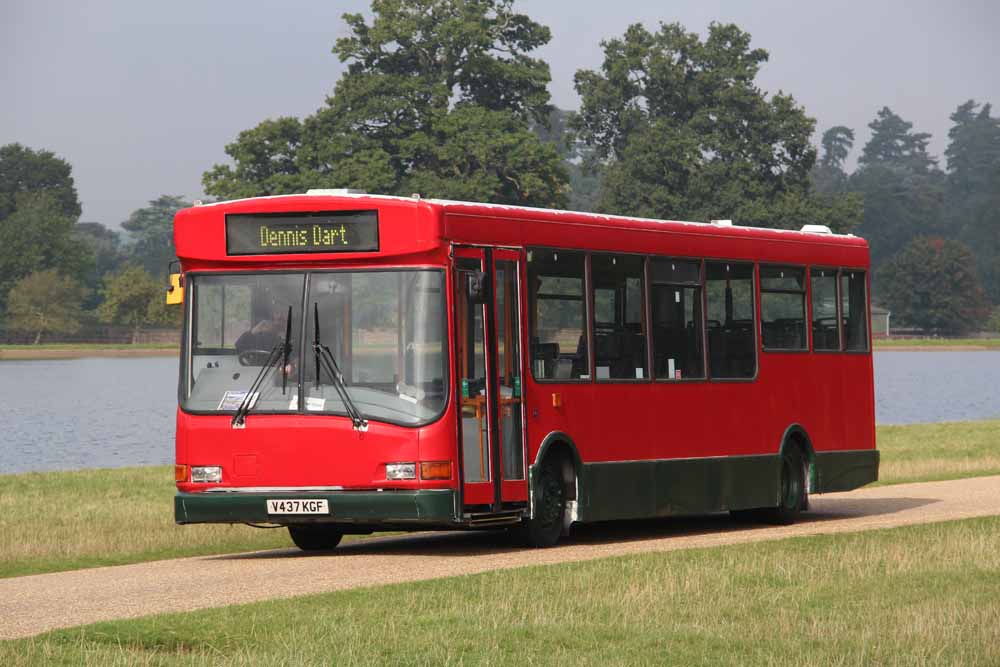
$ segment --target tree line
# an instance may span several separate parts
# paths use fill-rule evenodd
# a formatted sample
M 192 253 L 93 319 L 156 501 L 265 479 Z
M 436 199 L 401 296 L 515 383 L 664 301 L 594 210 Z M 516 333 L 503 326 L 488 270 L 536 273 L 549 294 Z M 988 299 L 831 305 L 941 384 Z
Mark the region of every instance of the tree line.
M 933 332 L 960 333 L 981 329 L 989 319 L 992 330 L 1000 332 L 1000 317 L 992 304 L 1000 303 L 1000 171 L 1000 120 L 992 115 L 991 105 L 970 100 L 959 105 L 950 117 L 952 123 L 943 166 L 926 151 L 931 134 L 915 131 L 912 124 L 884 106 L 868 126 L 872 136 L 862 149 L 855 168 L 849 175 L 844 167 L 854 143 L 854 130 L 841 126 L 830 128 L 822 135 L 822 155 L 812 172 L 816 191 L 828 196 L 857 196 L 863 203 L 863 216 L 855 232 L 870 242 L 874 276 L 874 294 L 905 324 Z
M 0 147 L 0 332 L 28 334 L 36 344 L 47 334 L 72 334 L 87 326 L 103 324 L 129 327 L 134 339 L 141 329 L 152 326 L 176 326 L 179 322 L 179 311 L 165 307 L 165 275 L 168 262 L 174 258 L 172 223 L 174 212 L 191 204 L 178 197 L 164 195 L 132 213 L 119 232 L 96 222 L 80 222 L 81 209 L 69 163 L 49 151 L 32 149 L 16 143 Z
M 982 329 L 1000 295 L 1000 127 L 988 104 L 965 102 L 956 109 L 944 166 L 927 153 L 928 138 L 886 107 L 871 123 L 872 134 L 851 174 L 845 170 L 854 142 L 854 130 L 838 126 L 823 132 L 820 151 L 811 143 L 817 124 L 790 94 L 764 92 L 755 81 L 769 54 L 736 25 L 712 23 L 704 38 L 678 24 L 660 24 L 656 30 L 637 24 L 602 42 L 603 61 L 596 70 L 579 69 L 573 80 L 582 104 L 574 113 L 553 108 L 548 95 L 549 65 L 531 54 L 550 40 L 550 29 L 513 9 L 513 0 L 373 0 L 371 18 L 345 13 L 348 35 L 335 41 L 333 52 L 347 67 L 321 107 L 310 116 L 272 118 L 242 132 L 225 148 L 230 163 L 213 166 L 203 174 L 204 192 L 221 199 L 303 192 L 310 188 L 356 188 L 372 192 L 584 210 L 659 218 L 698 220 L 730 218 L 742 225 L 797 229 L 807 222 L 865 236 L 872 246 L 874 299 L 894 311 L 894 321 L 945 334 Z M 160 271 L 146 259 L 170 247 L 169 227 L 159 215 L 182 201 L 163 197 L 129 217 L 125 242 L 97 229 L 73 231 L 88 236 L 92 260 L 64 252 L 65 266 L 89 267 L 90 306 L 110 298 L 103 281 L 117 251 L 129 256 L 124 262 Z M 80 213 L 74 194 L 40 204 L 19 203 L 18 207 L 45 206 L 69 219 Z M 42 219 L 25 209 L 13 229 Z M 1 272 L 0 301 L 11 276 Z

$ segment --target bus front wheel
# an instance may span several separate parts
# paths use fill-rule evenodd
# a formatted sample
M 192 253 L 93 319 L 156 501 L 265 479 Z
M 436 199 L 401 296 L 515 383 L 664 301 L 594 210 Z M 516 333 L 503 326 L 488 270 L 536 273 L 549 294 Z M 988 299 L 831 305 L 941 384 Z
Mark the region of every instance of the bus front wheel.
M 556 544 L 562 532 L 566 501 L 566 494 L 561 472 L 560 461 L 555 458 L 550 458 L 542 465 L 534 490 L 534 516 L 524 519 L 518 530 L 518 537 L 530 547 L 550 547 Z
M 304 551 L 324 551 L 334 549 L 341 541 L 343 533 L 331 527 L 320 524 L 314 525 L 289 525 L 288 530 L 293 543 L 300 549 Z

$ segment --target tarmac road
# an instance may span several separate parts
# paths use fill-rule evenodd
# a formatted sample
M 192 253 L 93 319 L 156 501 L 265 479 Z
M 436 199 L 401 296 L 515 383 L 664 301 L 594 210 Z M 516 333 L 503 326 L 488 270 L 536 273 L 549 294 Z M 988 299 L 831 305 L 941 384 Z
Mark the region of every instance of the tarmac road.
M 53 629 L 109 620 L 183 611 L 338 590 L 475 573 L 493 570 L 631 554 L 781 539 L 786 537 L 866 530 L 1000 514 L 1000 476 L 879 487 L 812 497 L 810 510 L 797 525 L 777 527 L 736 523 L 726 515 L 577 526 L 555 549 L 531 550 L 512 546 L 503 533 L 426 533 L 351 542 L 326 555 L 307 555 L 295 549 L 199 557 L 0 579 L 0 639 L 27 637 Z

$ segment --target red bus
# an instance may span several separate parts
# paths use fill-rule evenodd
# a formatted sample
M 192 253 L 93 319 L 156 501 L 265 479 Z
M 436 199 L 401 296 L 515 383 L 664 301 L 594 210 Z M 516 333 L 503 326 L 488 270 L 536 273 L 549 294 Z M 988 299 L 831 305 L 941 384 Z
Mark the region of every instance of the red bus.
M 786 524 L 807 508 L 809 494 L 853 489 L 878 479 L 869 306 L 869 252 L 864 240 L 811 225 L 795 231 L 739 227 L 725 221 L 690 223 L 335 191 L 311 191 L 304 195 L 265 197 L 196 206 L 177 213 L 174 238 L 183 276 L 184 329 L 176 433 L 176 521 L 286 525 L 295 544 L 306 550 L 333 548 L 344 534 L 435 528 L 513 528 L 533 546 L 552 545 L 576 522 L 730 511 Z

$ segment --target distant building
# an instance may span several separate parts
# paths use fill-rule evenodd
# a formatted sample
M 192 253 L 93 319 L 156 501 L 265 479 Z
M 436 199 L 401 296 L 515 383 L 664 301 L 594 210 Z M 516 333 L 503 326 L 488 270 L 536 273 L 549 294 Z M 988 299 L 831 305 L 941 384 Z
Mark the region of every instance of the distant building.
M 878 338 L 885 337 L 889 337 L 890 333 L 890 317 L 891 313 L 888 309 L 878 306 L 872 305 L 871 310 L 872 336 Z

